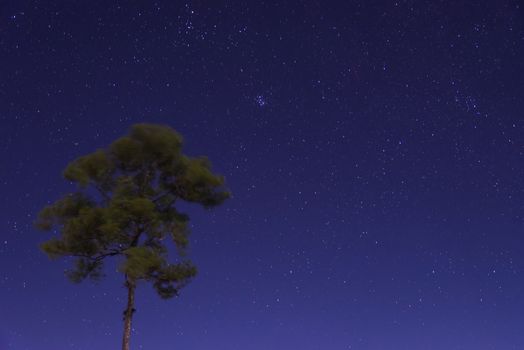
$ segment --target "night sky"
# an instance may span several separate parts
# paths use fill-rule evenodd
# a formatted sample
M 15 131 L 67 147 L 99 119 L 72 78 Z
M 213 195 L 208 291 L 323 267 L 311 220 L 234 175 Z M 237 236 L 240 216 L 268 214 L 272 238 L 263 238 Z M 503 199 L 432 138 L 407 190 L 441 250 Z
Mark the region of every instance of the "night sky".
M 234 197 L 212 211 L 186 206 L 192 220 L 190 256 L 200 270 L 197 278 L 174 299 L 162 301 L 148 284 L 139 285 L 131 345 L 133 349 L 260 350 L 272 349 L 435 350 L 524 349 L 524 6 L 517 1 L 309 1 L 305 2 L 219 1 L 47 1 L 0 0 L 0 350 L 119 349 L 126 295 L 122 278 L 109 263 L 101 283 L 71 284 L 63 274 L 70 260 L 50 261 L 37 246 L 51 236 L 32 227 L 39 209 L 75 188 L 60 176 L 67 162 L 105 146 L 126 133 L 134 122 L 167 123 L 185 136 L 185 153 L 209 156 L 214 170 L 224 175 Z

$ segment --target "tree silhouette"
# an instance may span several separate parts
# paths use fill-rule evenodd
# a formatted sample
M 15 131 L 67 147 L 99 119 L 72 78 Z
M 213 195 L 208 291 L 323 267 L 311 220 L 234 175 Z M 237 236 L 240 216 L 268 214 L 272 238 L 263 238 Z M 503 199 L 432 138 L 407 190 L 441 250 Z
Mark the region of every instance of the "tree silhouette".
M 51 258 L 66 257 L 75 257 L 75 267 L 65 273 L 72 281 L 79 282 L 87 278 L 101 278 L 104 260 L 111 257 L 119 257 L 119 271 L 124 274 L 125 284 L 128 293 L 127 306 L 124 312 L 124 330 L 122 350 L 129 349 L 135 290 L 140 279 L 151 283 L 162 298 L 171 298 L 196 275 L 196 269 L 185 256 L 185 249 L 188 244 L 188 216 L 176 209 L 175 204 L 179 201 L 197 203 L 207 208 L 217 206 L 230 196 L 224 186 L 224 178 L 212 173 L 210 163 L 205 157 L 191 158 L 182 154 L 182 137 L 172 129 L 166 126 L 147 124 L 133 125 L 129 135 L 119 138 L 108 147 L 77 159 L 68 165 L 64 172 L 64 178 L 78 184 L 78 191 L 66 195 L 40 212 L 36 224 L 38 228 L 48 231 L 56 228 L 60 235 L 45 242 L 40 246 Z M 165 237 L 171 237 L 177 248 L 180 258 L 176 263 L 168 263 L 167 258 L 167 248 L 164 243 Z

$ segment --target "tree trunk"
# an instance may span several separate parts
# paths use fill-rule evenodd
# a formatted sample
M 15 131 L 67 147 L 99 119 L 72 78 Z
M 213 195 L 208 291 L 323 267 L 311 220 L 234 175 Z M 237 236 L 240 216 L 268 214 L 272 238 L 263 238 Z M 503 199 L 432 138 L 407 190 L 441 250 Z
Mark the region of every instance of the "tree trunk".
M 122 346 L 122 350 L 129 350 L 131 331 L 131 324 L 132 318 L 134 311 L 134 300 L 136 284 L 126 276 L 126 280 L 125 285 L 128 290 L 128 297 L 127 308 L 124 312 L 124 332 Z

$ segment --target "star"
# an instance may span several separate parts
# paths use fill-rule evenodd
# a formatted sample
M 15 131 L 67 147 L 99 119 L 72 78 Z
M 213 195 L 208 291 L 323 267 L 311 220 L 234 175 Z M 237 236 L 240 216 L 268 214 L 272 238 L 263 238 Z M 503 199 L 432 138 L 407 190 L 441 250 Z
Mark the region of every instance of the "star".
M 255 103 L 260 107 L 265 107 L 268 103 L 266 99 L 263 95 L 257 95 L 255 98 Z

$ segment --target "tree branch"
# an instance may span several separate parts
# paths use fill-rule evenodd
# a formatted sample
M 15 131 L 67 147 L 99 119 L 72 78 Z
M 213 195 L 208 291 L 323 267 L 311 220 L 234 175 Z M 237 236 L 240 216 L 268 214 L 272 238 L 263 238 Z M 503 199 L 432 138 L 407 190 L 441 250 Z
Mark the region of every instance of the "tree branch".
M 166 191 L 155 198 L 152 199 L 152 202 L 155 203 L 164 198 L 168 195 L 173 195 L 176 199 L 176 195 L 175 195 L 172 190 L 168 190 Z
M 94 186 L 97 190 L 107 202 L 109 202 L 111 201 L 111 197 L 107 194 L 107 192 L 102 189 L 100 185 L 95 184 Z
M 96 262 L 100 261 L 109 256 L 114 256 L 122 254 L 122 253 L 124 249 L 112 249 L 111 251 L 101 254 L 97 256 L 93 256 L 86 254 L 70 254 L 70 256 L 76 257 L 80 257 L 88 259 L 92 261 L 92 262 Z

